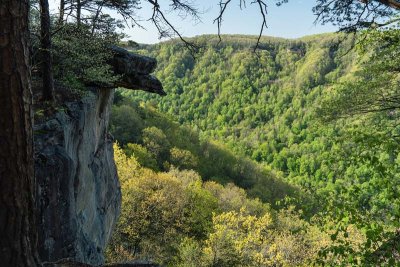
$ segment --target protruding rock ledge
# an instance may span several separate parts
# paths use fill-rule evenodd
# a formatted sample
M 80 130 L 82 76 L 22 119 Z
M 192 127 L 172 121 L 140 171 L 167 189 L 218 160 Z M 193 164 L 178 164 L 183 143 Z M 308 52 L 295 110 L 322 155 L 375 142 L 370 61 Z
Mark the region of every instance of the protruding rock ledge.
M 113 68 L 115 74 L 121 75 L 121 79 L 115 83 L 115 87 L 123 87 L 129 89 L 137 90 L 141 90 L 149 92 L 158 94 L 162 96 L 166 95 L 166 94 L 160 81 L 155 77 L 150 74 L 155 70 L 157 64 L 156 59 L 132 53 L 122 48 L 115 46 L 111 46 L 114 56 L 110 64 Z

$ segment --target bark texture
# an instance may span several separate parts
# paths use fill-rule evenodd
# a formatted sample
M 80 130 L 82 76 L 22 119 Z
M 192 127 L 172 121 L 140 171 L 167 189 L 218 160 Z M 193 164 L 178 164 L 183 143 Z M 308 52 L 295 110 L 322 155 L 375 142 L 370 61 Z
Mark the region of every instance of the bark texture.
M 37 245 L 35 203 L 32 126 L 30 79 L 28 60 L 28 20 L 29 0 L 0 0 L 0 7 L 0 257 L 2 266 L 38 266 L 38 261 L 36 249 Z

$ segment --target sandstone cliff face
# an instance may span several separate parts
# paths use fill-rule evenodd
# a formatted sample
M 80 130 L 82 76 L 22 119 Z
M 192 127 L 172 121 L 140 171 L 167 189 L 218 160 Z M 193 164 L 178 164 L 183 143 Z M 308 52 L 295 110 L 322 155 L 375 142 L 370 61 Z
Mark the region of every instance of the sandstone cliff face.
M 42 123 L 34 126 L 35 138 L 35 165 L 37 184 L 38 207 L 40 214 L 38 221 L 40 227 L 39 240 L 40 253 L 43 261 L 53 262 L 62 259 L 68 259 L 94 265 L 98 265 L 104 262 L 103 252 L 119 213 L 121 201 L 121 192 L 113 156 L 113 140 L 107 131 L 111 106 L 113 97 L 113 90 L 95 90 L 81 99 L 64 104 L 62 109 Z
M 61 97 L 59 102 L 63 105 L 57 112 L 34 126 L 35 146 L 35 172 L 37 188 L 37 202 L 39 213 L 39 252 L 42 260 L 46 266 L 59 266 L 55 262 L 76 262 L 75 267 L 87 264 L 96 266 L 104 263 L 104 251 L 118 217 L 121 203 L 121 192 L 113 156 L 113 138 L 107 133 L 114 91 L 112 87 L 122 86 L 134 90 L 141 90 L 165 96 L 161 82 L 151 75 L 157 65 L 155 59 L 130 53 L 122 48 L 112 47 L 114 57 L 109 63 L 121 80 L 112 86 L 95 85 L 103 89 L 96 89 L 88 90 L 84 97 L 76 97 L 68 102 Z

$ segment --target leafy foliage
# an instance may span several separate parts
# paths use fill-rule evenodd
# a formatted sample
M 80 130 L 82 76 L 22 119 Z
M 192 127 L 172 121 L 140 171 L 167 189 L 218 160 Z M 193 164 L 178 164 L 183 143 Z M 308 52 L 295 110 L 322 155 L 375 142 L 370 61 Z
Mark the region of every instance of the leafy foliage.
M 184 169 L 192 169 L 196 171 L 206 180 L 213 180 L 222 183 L 233 183 L 246 189 L 252 196 L 257 197 L 274 205 L 276 201 L 288 196 L 301 198 L 307 198 L 300 195 L 298 188 L 285 183 L 278 174 L 248 159 L 235 155 L 221 143 L 201 140 L 197 133 L 172 121 L 169 117 L 156 111 L 151 105 L 142 105 L 132 102 L 128 104 L 122 101 L 120 105 L 114 106 L 111 124 L 112 134 L 121 144 L 125 152 L 129 155 L 135 155 L 140 164 L 155 171 L 167 171 L 173 168 Z
M 112 57 L 109 46 L 118 42 L 119 38 L 118 34 L 114 33 L 113 29 L 109 29 L 104 32 L 91 34 L 89 26 L 83 26 L 77 27 L 73 24 L 67 24 L 53 37 L 54 49 L 53 55 L 56 62 L 54 72 L 57 79 L 65 85 L 77 89 L 81 89 L 86 85 L 110 85 L 119 78 L 113 72 L 111 68 L 107 63 Z
M 235 220 L 246 220 L 245 216 L 256 216 L 257 220 L 271 211 L 244 196 L 257 197 L 277 209 L 283 208 L 282 224 L 290 228 L 290 218 L 304 227 L 293 226 L 295 230 L 288 232 L 284 229 L 274 228 L 274 236 L 269 243 L 289 251 L 283 259 L 277 254 L 275 260 L 283 265 L 302 265 L 305 259 L 324 265 L 389 265 L 400 260 L 391 248 L 396 247 L 399 212 L 399 172 L 397 130 L 397 108 L 394 104 L 397 96 L 397 31 L 372 31 L 360 36 L 367 43 L 359 42 L 356 50 L 348 50 L 354 46 L 354 39 L 343 39 L 343 35 L 318 35 L 290 41 L 276 38 L 263 38 L 260 44 L 261 50 L 258 57 L 251 52 L 253 37 L 239 36 L 227 36 L 221 45 L 215 36 L 202 36 L 193 40 L 205 47 L 200 57 L 195 60 L 187 53 L 179 53 L 180 45 L 173 41 L 151 46 L 139 46 L 137 52 L 157 57 L 159 64 L 158 73 L 169 95 L 162 98 L 136 93 L 120 92 L 126 99 L 118 104 L 132 106 L 146 124 L 137 133 L 136 142 L 145 147 L 140 131 L 148 127 L 156 127 L 164 133 L 168 142 L 158 142 L 165 145 L 163 158 L 157 157 L 157 170 L 168 171 L 173 165 L 181 169 L 194 168 L 207 182 L 203 185 L 218 201 L 220 213 L 216 212 L 214 218 L 221 214 L 231 214 Z M 189 266 L 194 266 L 208 257 L 205 248 L 208 241 L 184 237 L 176 249 Z M 235 258 L 228 257 L 217 264 L 244 264 L 251 256 L 242 256 L 238 249 Z M 306 249 L 309 254 L 301 256 L 301 240 L 318 240 L 320 247 Z M 180 165 L 181 154 L 191 158 L 188 152 L 198 159 L 197 164 Z M 224 246 L 238 247 L 228 239 L 218 239 L 222 255 Z M 288 208 L 292 205 L 303 212 L 293 218 Z M 181 126 L 171 122 L 166 113 L 175 118 Z M 366 108 L 383 112 L 361 112 Z M 347 119 L 343 118 L 355 114 L 363 115 Z M 234 187 L 230 182 L 245 189 Z M 331 237 L 327 238 L 321 232 Z
M 300 265 L 315 258 L 320 247 L 314 239 L 327 239 L 323 233 L 316 231 L 296 214 L 293 209 L 277 213 L 258 199 L 250 199 L 244 190 L 230 184 L 224 186 L 214 182 L 203 182 L 200 176 L 194 171 L 172 169 L 168 172 L 157 172 L 141 167 L 134 156 L 127 157 L 121 148 L 115 145 L 115 157 L 123 195 L 121 216 L 107 252 L 108 261 L 122 261 L 139 259 L 158 262 L 170 266 L 257 266 L 274 264 L 278 266 Z M 307 233 L 315 233 L 317 237 Z M 308 251 L 302 250 L 306 246 Z

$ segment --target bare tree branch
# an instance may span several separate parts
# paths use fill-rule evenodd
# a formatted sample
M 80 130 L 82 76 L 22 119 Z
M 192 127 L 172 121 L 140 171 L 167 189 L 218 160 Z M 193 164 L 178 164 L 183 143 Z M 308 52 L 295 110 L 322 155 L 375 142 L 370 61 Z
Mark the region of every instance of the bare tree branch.
M 256 45 L 254 48 L 254 53 L 259 47 L 259 46 L 262 35 L 264 28 L 267 28 L 266 18 L 267 10 L 267 6 L 265 2 L 261 0 L 256 0 L 251 3 L 258 3 L 260 14 L 261 12 L 262 18 L 262 23 L 259 35 L 257 41 Z
M 264 29 L 267 28 L 266 18 L 267 14 L 267 5 L 265 1 L 263 0 L 254 0 L 249 3 L 252 4 L 257 4 L 259 8 L 259 11 L 261 15 L 262 19 L 260 30 L 254 50 L 255 52 L 259 47 L 259 46 Z M 221 28 L 223 20 L 224 15 L 229 5 L 232 1 L 233 0 L 225 0 L 227 1 L 220 0 L 219 3 L 220 10 L 218 15 L 216 19 L 212 22 L 217 23 L 218 33 L 219 42 L 223 41 L 222 40 L 221 35 Z M 240 9 L 246 8 L 246 0 L 240 0 L 239 5 Z
M 161 9 L 161 7 L 158 2 L 158 0 L 147 0 L 153 7 L 153 11 L 152 16 L 150 19 L 156 27 L 160 35 L 160 38 L 167 37 L 171 37 L 172 39 L 173 35 L 179 36 L 179 38 L 190 52 L 193 57 L 195 57 L 195 54 L 199 51 L 199 47 L 193 43 L 189 41 L 187 41 L 175 27 L 167 18 Z M 198 17 L 198 13 L 196 9 L 195 9 L 186 2 L 184 2 L 177 0 L 173 0 L 172 8 L 176 10 L 182 10 L 189 13 L 193 17 Z
M 227 8 L 231 1 L 232 0 L 228 0 L 225 2 L 221 1 L 219 2 L 220 10 L 218 17 L 215 20 L 214 18 L 214 23 L 217 22 L 218 33 L 219 41 L 220 42 L 222 41 L 221 36 L 221 27 L 223 19 L 223 16 Z M 240 2 L 240 6 L 241 8 L 242 0 Z

